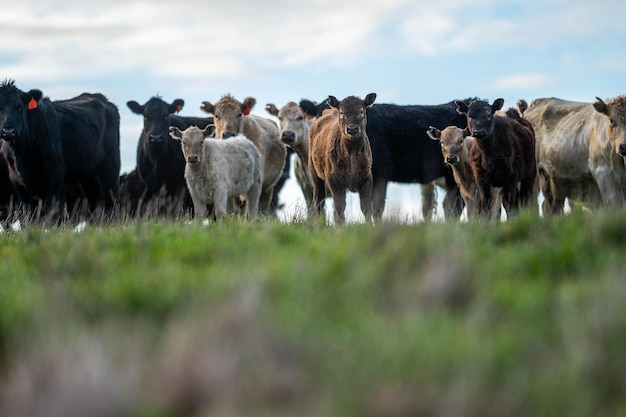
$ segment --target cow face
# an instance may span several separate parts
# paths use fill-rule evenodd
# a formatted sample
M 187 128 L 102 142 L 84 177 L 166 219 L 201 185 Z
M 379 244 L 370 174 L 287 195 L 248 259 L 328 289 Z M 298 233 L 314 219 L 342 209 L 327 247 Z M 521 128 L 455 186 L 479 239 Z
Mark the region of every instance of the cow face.
M 191 166 L 199 165 L 202 160 L 203 152 L 203 141 L 213 134 L 215 129 L 215 125 L 208 125 L 203 130 L 195 126 L 191 126 L 183 131 L 172 125 L 169 129 L 169 133 L 172 138 L 181 142 L 182 153 L 187 164 Z
M 328 105 L 337 110 L 339 117 L 339 122 L 342 138 L 352 141 L 360 140 L 363 136 L 365 132 L 367 120 L 366 113 L 366 109 L 372 105 L 376 98 L 376 93 L 371 93 L 366 96 L 364 100 L 354 96 L 345 97 L 340 103 L 334 96 L 329 96 L 327 101 Z
M 28 118 L 28 113 L 37 111 L 43 95 L 40 90 L 31 90 L 26 93 L 22 91 L 15 86 L 13 81 L 4 81 L 0 86 L 0 135 L 2 139 L 10 143 L 18 150 L 23 144 L 23 140 L 29 135 Z
M 501 109 L 504 103 L 504 99 L 500 98 L 494 101 L 491 105 L 487 102 L 482 100 L 474 100 L 468 105 L 461 101 L 455 100 L 457 107 L 457 112 L 460 114 L 465 114 L 467 118 L 468 129 L 470 134 L 478 139 L 483 139 L 491 136 L 495 125 L 495 112 Z
M 225 95 L 214 105 L 207 101 L 203 102 L 200 108 L 204 111 L 214 116 L 216 137 L 224 139 L 243 133 L 244 121 L 244 117 L 248 116 L 256 103 L 256 99 L 248 96 L 243 103 L 240 102 L 230 95 Z
M 144 133 L 151 148 L 163 146 L 166 140 L 169 136 L 169 130 L 170 123 L 169 121 L 170 115 L 180 111 L 184 105 L 183 99 L 176 99 L 170 105 L 158 97 L 153 97 L 142 106 L 135 101 L 126 102 L 129 109 L 136 114 L 143 116 L 144 123 L 143 128 Z
M 605 115 L 608 119 L 608 129 L 609 139 L 613 146 L 616 153 L 622 157 L 626 157 L 626 96 L 620 96 L 606 103 L 600 98 L 596 97 L 597 101 L 593 105 L 596 111 Z
M 278 118 L 280 123 L 281 139 L 285 144 L 293 147 L 297 147 L 297 145 L 307 142 L 308 136 L 308 132 L 310 124 L 309 120 L 298 104 L 294 102 L 288 102 L 279 110 L 273 105 L 269 103 L 266 107 L 267 111 Z
M 433 127 L 430 127 L 427 132 L 429 136 L 432 139 L 440 142 L 441 148 L 445 163 L 450 165 L 454 165 L 458 163 L 466 157 L 465 137 L 467 136 L 467 131 L 455 126 L 450 126 L 441 131 Z

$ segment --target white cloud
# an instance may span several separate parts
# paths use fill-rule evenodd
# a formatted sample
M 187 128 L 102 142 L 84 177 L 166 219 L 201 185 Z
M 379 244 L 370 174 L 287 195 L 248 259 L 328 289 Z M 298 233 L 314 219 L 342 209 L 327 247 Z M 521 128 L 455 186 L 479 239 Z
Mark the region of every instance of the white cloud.
M 546 74 L 514 74 L 498 78 L 494 82 L 494 88 L 501 90 L 513 90 L 535 88 L 546 86 L 550 84 L 553 80 L 551 77 Z

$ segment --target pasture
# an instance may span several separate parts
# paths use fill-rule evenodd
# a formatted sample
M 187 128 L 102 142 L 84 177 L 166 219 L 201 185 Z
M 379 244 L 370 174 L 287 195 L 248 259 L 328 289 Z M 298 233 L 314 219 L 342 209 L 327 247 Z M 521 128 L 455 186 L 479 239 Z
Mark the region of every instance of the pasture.
M 53 228 L 27 226 L 18 232 L 6 227 L 0 238 L 0 416 L 137 416 L 478 416 L 626 416 L 626 355 L 626 293 L 625 270 L 626 218 L 622 209 L 593 214 L 575 210 L 563 216 L 546 218 L 525 212 L 503 223 L 489 221 L 412 223 L 389 220 L 372 226 L 358 223 L 332 227 L 318 221 L 226 220 L 221 223 L 165 220 L 129 221 L 106 226 L 89 225 L 79 231 L 69 225 Z

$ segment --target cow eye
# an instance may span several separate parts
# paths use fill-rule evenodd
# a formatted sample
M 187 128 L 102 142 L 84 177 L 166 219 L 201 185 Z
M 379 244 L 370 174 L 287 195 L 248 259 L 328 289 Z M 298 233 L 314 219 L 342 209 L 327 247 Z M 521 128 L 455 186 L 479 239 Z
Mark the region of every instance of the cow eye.
M 610 125 L 613 127 L 615 127 L 617 123 L 616 122 L 612 117 L 610 120 Z
M 302 121 L 303 120 L 303 116 L 298 116 L 296 119 L 296 121 Z

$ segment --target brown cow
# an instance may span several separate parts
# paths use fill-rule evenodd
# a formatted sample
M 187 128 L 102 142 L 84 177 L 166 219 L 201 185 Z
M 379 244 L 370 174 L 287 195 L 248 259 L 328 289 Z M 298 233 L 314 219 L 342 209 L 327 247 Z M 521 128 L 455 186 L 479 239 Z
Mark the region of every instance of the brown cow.
M 492 195 L 492 187 L 503 187 L 503 204 L 508 216 L 516 214 L 521 205 L 529 204 L 534 194 L 534 187 L 536 175 L 535 148 L 535 141 L 534 132 L 523 122 L 516 119 L 512 112 L 510 117 L 502 117 L 494 114 L 503 107 L 504 99 L 498 98 L 491 104 L 482 100 L 474 100 L 468 105 L 460 101 L 456 101 L 458 113 L 467 115 L 468 130 L 476 139 L 476 146 L 472 147 L 471 155 L 472 167 L 478 186 L 480 197 L 480 214 L 487 215 L 492 212 L 492 206 L 495 200 Z
M 471 149 L 475 145 L 476 139 L 468 134 L 467 130 L 459 128 L 455 126 L 449 126 L 442 131 L 434 127 L 430 127 L 427 134 L 434 140 L 440 142 L 443 156 L 445 163 L 452 168 L 455 181 L 459 187 L 460 193 L 465 205 L 468 219 L 476 218 L 479 214 L 479 209 L 480 197 L 478 187 L 472 170 L 470 157 Z M 491 216 L 496 219 L 500 218 L 501 200 L 501 189 L 492 189 L 491 192 L 494 197 L 494 203 L 492 209 Z
M 225 139 L 241 134 L 251 140 L 258 148 L 264 164 L 263 169 L 263 188 L 259 204 L 259 212 L 264 213 L 273 213 L 270 205 L 272 198 L 273 188 L 282 175 L 286 154 L 286 147 L 279 139 L 280 132 L 276 123 L 269 119 L 249 114 L 256 102 L 254 98 L 248 97 L 241 103 L 227 93 L 214 105 L 207 101 L 203 101 L 200 109 L 214 116 L 214 123 L 216 127 L 215 134 L 216 138 Z
M 534 100 L 523 114 L 534 126 L 537 137 L 537 164 L 541 185 L 541 190 L 545 198 L 543 205 L 544 214 L 562 214 L 565 197 L 572 203 L 581 203 L 590 209 L 597 209 L 603 206 L 619 207 L 624 204 L 626 192 L 626 96 L 620 96 L 605 102 L 599 98 L 593 103 L 568 101 L 556 98 L 543 98 Z M 520 106 L 525 106 L 526 102 L 520 101 Z
M 363 100 L 354 96 L 347 97 L 339 102 L 335 96 L 329 96 L 328 103 L 333 110 L 327 111 L 313 123 L 310 129 L 310 149 L 308 163 L 314 186 L 314 213 L 318 215 L 323 212 L 327 185 L 330 189 L 333 198 L 335 223 L 345 223 L 346 190 L 359 192 L 361 210 L 367 222 L 372 222 L 372 153 L 366 131 L 367 120 L 366 109 L 374 103 L 377 94 L 371 92 Z

